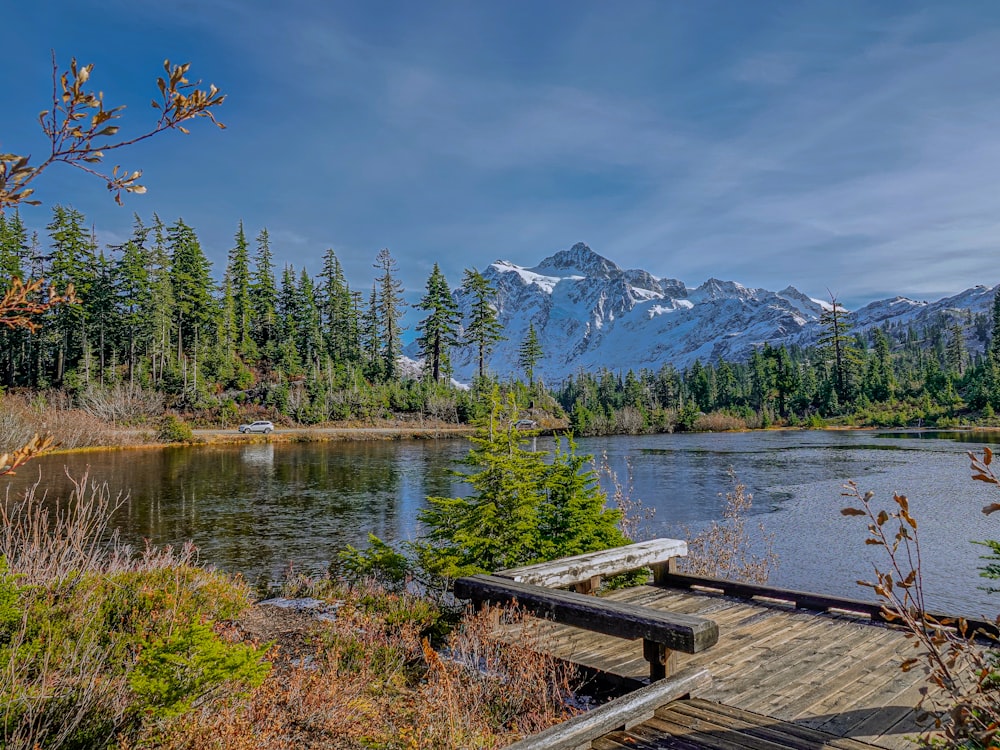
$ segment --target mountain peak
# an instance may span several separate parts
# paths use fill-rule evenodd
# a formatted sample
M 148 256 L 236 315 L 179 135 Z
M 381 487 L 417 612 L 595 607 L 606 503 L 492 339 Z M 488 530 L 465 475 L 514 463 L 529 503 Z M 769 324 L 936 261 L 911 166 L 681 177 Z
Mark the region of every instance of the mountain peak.
M 531 270 L 537 273 L 559 276 L 564 276 L 569 272 L 588 277 L 606 278 L 623 273 L 622 269 L 612 261 L 596 253 L 586 243 L 578 242 L 569 249 L 560 251 L 546 258 L 537 266 Z

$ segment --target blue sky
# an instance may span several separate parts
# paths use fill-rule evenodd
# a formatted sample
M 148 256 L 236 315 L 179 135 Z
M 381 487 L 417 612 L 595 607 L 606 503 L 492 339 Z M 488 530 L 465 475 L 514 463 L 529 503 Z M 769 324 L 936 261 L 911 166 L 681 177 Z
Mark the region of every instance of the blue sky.
M 580 240 L 618 263 L 696 285 L 712 276 L 776 290 L 790 284 L 817 298 L 831 290 L 851 306 L 898 293 L 929 300 L 1000 278 L 1000 12 L 996 2 L 629 2 L 328 2 L 237 0 L 9 2 L 0 6 L 6 61 L 0 87 L 0 150 L 43 156 L 45 145 L 34 118 L 48 105 L 50 54 L 96 64 L 92 79 L 110 104 L 128 104 L 122 129 L 135 132 L 155 117 L 148 103 L 163 59 L 192 62 L 192 73 L 230 95 L 220 113 L 226 132 L 199 122 L 189 137 L 171 132 L 109 159 L 142 170 L 149 192 L 117 207 L 99 182 L 61 166 L 50 171 L 37 193 L 44 207 L 23 209 L 29 224 L 43 229 L 52 203 L 70 204 L 84 212 L 104 241 L 127 237 L 133 212 L 191 223 L 213 262 L 223 262 L 241 218 L 251 236 L 268 227 L 278 261 L 317 272 L 322 251 L 333 246 L 357 289 L 371 284 L 375 253 L 389 246 L 413 298 L 436 260 L 454 285 L 464 269 L 502 258 L 527 266 Z

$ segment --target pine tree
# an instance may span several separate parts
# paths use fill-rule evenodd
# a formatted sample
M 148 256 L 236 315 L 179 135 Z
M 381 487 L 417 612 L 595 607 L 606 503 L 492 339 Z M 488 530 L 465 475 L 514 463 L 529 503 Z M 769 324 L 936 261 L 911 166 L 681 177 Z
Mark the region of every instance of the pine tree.
M 381 339 L 381 347 L 382 371 L 386 379 L 391 380 L 397 376 L 398 362 L 402 347 L 400 322 L 404 305 L 402 284 L 395 276 L 397 265 L 387 248 L 383 248 L 377 255 L 374 267 L 381 272 L 376 281 L 378 292 L 378 322 Z
M 89 235 L 84 229 L 84 216 L 76 210 L 56 205 L 53 210 L 53 219 L 47 227 L 52 243 L 52 253 L 47 275 L 50 283 L 60 290 L 72 284 L 84 304 L 74 305 L 61 305 L 52 313 L 51 322 L 46 328 L 56 350 L 56 356 L 53 374 L 56 382 L 61 385 L 66 372 L 81 360 L 87 347 L 87 300 L 94 277 L 95 252 Z
M 138 216 L 134 216 L 132 237 L 120 248 L 122 255 L 114 269 L 113 282 L 116 304 L 120 312 L 120 320 L 127 357 L 130 384 L 134 383 L 140 348 L 146 349 L 153 332 L 152 299 L 153 292 L 150 275 L 151 257 L 145 246 L 148 231 Z
M 171 344 L 172 331 L 175 314 L 175 302 L 172 283 L 170 251 L 167 242 L 166 229 L 158 215 L 154 214 L 153 222 L 148 235 L 151 239 L 148 249 L 148 271 L 150 291 L 148 320 L 151 328 L 152 339 L 150 357 L 152 379 L 154 383 L 162 383 L 165 373 L 173 358 L 174 349 Z
M 617 526 L 620 513 L 605 508 L 605 497 L 598 487 L 593 472 L 586 469 L 589 457 L 576 455 L 571 443 L 569 452 L 558 449 L 551 464 L 546 462 L 546 452 L 524 450 L 525 436 L 514 427 L 520 413 L 512 394 L 502 400 L 495 389 L 489 401 L 489 410 L 471 441 L 473 446 L 464 462 L 471 470 L 459 474 L 472 490 L 468 497 L 428 497 L 428 507 L 420 512 L 420 522 L 427 531 L 426 541 L 413 545 L 423 568 L 440 577 L 449 578 L 504 569 L 628 543 Z
M 256 358 L 256 346 L 251 334 L 253 318 L 251 295 L 251 278 L 248 246 L 241 220 L 234 241 L 234 247 L 230 250 L 227 268 L 233 301 L 236 349 L 243 358 L 250 359 Z
M 445 277 L 435 262 L 426 286 L 427 292 L 416 307 L 428 311 L 428 315 L 418 325 L 419 336 L 417 340 L 426 362 L 431 362 L 431 374 L 434 382 L 441 381 L 442 375 L 450 373 L 449 349 L 458 344 L 458 327 L 461 317 Z
M 319 276 L 322 281 L 318 301 L 327 354 L 337 363 L 343 365 L 357 362 L 359 349 L 358 340 L 358 321 L 351 290 L 344 276 L 341 263 L 332 249 L 328 249 L 324 257 L 323 269 Z
M 98 372 L 97 376 L 102 386 L 106 385 L 109 366 L 113 368 L 117 355 L 115 345 L 115 339 L 122 322 L 117 311 L 114 281 L 114 265 L 102 250 L 98 255 L 95 263 L 94 278 L 87 301 L 89 330 L 87 340 L 89 346 L 96 349 Z M 87 372 L 86 383 L 91 382 L 91 375 Z M 96 246 L 96 238 L 91 242 Z
M 534 386 L 534 370 L 537 363 L 543 355 L 543 352 L 534 327 L 533 323 L 531 323 L 527 334 L 519 349 L 518 356 L 518 365 L 524 370 L 530 386 Z
M 277 338 L 279 342 L 278 358 L 280 369 L 287 375 L 296 375 L 302 373 L 301 353 L 299 349 L 300 338 L 298 324 L 300 318 L 299 305 L 299 298 L 293 266 L 286 265 L 283 271 L 280 292 L 279 292 L 276 324 Z
M 257 253 L 255 257 L 255 266 L 251 281 L 250 294 L 252 313 L 251 332 L 260 356 L 269 361 L 274 361 L 277 357 L 276 322 L 278 296 L 274 272 L 274 266 L 267 229 L 263 228 L 257 238 Z
M 316 302 L 314 284 L 304 267 L 300 272 L 295 313 L 296 341 L 298 350 L 304 362 L 314 370 L 318 370 L 324 346 L 321 329 L 321 321 L 319 309 Z
M 203 252 L 194 230 L 180 219 L 166 231 L 171 260 L 170 277 L 174 308 L 174 329 L 177 347 L 177 359 L 182 365 L 185 389 L 190 385 L 197 393 L 199 382 L 199 355 L 201 347 L 210 341 L 208 337 L 212 330 L 216 312 L 212 291 L 214 287 L 210 274 L 210 264 Z M 189 358 L 192 362 L 190 370 L 187 366 Z
M 384 373 L 382 369 L 383 361 L 380 355 L 381 343 L 377 286 L 373 283 L 370 298 L 361 322 L 361 345 L 366 373 L 370 379 L 380 379 Z
M 860 361 L 860 355 L 851 338 L 847 313 L 837 299 L 831 295 L 831 306 L 821 314 L 820 321 L 823 331 L 818 340 L 819 347 L 825 351 L 830 361 L 831 374 L 839 405 L 847 405 L 853 400 L 855 375 Z
M 485 365 L 486 359 L 494 346 L 504 339 L 494 303 L 496 291 L 485 277 L 474 269 L 466 269 L 463 278 L 462 291 L 471 298 L 468 324 L 465 329 L 466 342 L 476 345 L 478 354 L 478 374 L 480 379 L 485 377 Z
M 23 280 L 28 278 L 26 266 L 29 260 L 31 248 L 28 237 L 28 233 L 17 210 L 5 214 L 0 213 L 0 288 L 7 289 L 14 276 Z M 9 330 L 5 327 L 0 333 L 0 386 L 9 386 L 27 384 L 30 380 L 30 363 L 27 356 L 31 335 L 29 331 L 22 329 Z

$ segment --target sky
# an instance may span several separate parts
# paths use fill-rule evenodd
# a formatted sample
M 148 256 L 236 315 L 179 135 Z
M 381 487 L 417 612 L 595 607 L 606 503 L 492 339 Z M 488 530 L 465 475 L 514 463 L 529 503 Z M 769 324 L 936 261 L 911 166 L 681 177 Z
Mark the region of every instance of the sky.
M 369 287 L 378 250 L 390 248 L 411 301 L 417 298 L 435 261 L 456 286 L 464 269 L 503 259 L 528 267 L 580 240 L 625 268 L 638 268 L 694 286 L 712 277 L 778 290 L 790 284 L 816 298 L 833 294 L 850 307 L 897 294 L 930 301 L 1000 277 L 1000 3 L 819 0 L 814 2 L 513 0 L 439 2 L 191 0 L 157 3 L 140 0 L 0 0 L 6 62 L 0 84 L 0 150 L 44 158 L 47 144 L 35 119 L 51 100 L 51 50 L 64 67 L 72 56 L 95 67 L 90 81 L 110 105 L 125 104 L 122 134 L 139 133 L 156 118 L 149 104 L 164 59 L 191 63 L 191 76 L 216 85 L 228 96 L 218 115 L 226 130 L 196 121 L 187 136 L 172 131 L 107 157 L 107 164 L 142 170 L 148 192 L 117 207 L 99 180 L 58 164 L 39 180 L 40 207 L 21 210 L 28 224 L 43 233 L 53 204 L 71 205 L 84 213 L 102 242 L 120 242 L 129 235 L 133 216 L 182 219 L 195 228 L 219 278 L 240 220 L 251 238 L 267 226 L 277 262 L 318 272 L 324 250 L 334 248 L 354 288 Z

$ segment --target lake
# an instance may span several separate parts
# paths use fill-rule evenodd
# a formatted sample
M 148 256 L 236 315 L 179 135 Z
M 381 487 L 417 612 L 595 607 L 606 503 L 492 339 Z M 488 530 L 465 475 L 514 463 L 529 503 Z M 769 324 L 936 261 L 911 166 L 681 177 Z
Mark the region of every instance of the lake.
M 907 495 L 920 525 L 927 593 L 933 608 L 972 616 L 996 615 L 1000 598 L 980 591 L 976 568 L 982 550 L 970 543 L 972 539 L 1000 538 L 1000 514 L 989 519 L 979 511 L 983 505 L 1000 500 L 1000 489 L 969 480 L 967 451 L 1000 440 L 1000 435 L 983 433 L 910 433 L 863 431 L 771 431 L 765 432 L 606 437 L 578 440 L 579 452 L 604 455 L 623 479 L 631 466 L 634 497 L 656 512 L 642 524 L 642 536 L 683 536 L 721 517 L 730 466 L 754 496 L 754 516 L 774 538 L 781 563 L 770 579 L 774 585 L 859 598 L 872 598 L 855 580 L 870 577 L 876 549 L 864 546 L 865 522 L 840 516 L 842 484 L 850 478 L 876 493 L 876 506 L 890 508 L 893 491 Z M 449 472 L 468 451 L 466 440 L 256 444 L 105 451 L 44 457 L 25 466 L 16 477 L 0 479 L 0 494 L 13 498 L 40 475 L 51 499 L 67 493 L 66 471 L 77 477 L 89 469 L 91 478 L 130 495 L 115 520 L 126 540 L 132 543 L 178 544 L 190 539 L 199 547 L 202 561 L 262 582 L 277 580 L 290 565 L 307 572 L 320 571 L 346 544 L 363 545 L 369 532 L 388 540 L 411 539 L 417 534 L 416 518 L 426 496 L 459 494 L 461 486 Z M 548 438 L 537 439 L 538 449 L 552 446 Z

